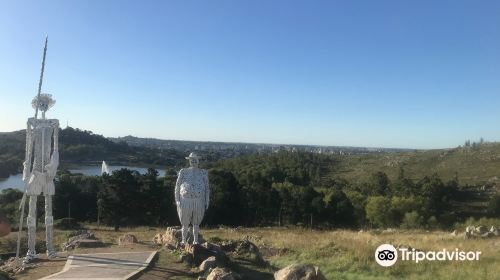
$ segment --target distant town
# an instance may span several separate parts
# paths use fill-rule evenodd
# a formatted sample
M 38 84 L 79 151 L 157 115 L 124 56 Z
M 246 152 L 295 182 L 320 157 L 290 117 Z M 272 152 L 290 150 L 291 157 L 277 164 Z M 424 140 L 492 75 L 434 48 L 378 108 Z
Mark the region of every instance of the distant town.
M 395 152 L 409 151 L 413 149 L 389 148 L 375 148 L 361 147 L 339 146 L 300 145 L 280 144 L 252 143 L 224 142 L 197 141 L 179 140 L 166 140 L 151 138 L 142 138 L 131 136 L 113 138 L 111 137 L 107 138 L 116 143 L 124 142 L 131 146 L 146 147 L 156 149 L 172 149 L 185 152 L 189 151 L 210 152 L 216 152 L 223 157 L 231 157 L 248 154 L 252 154 L 275 153 L 280 151 L 299 152 L 310 152 L 320 154 L 325 154 L 346 155 Z

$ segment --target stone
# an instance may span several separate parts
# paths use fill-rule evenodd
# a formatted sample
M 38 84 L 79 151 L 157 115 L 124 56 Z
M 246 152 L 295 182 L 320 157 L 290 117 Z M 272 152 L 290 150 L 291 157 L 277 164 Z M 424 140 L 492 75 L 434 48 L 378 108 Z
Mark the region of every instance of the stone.
M 249 258 L 254 262 L 259 265 L 266 265 L 267 263 L 260 252 L 259 248 L 253 243 L 248 240 L 242 240 L 237 246 L 235 250 L 235 253 L 241 256 L 245 256 Z
M 235 251 L 238 244 L 237 242 L 232 240 L 227 240 L 229 241 L 222 241 L 220 244 L 221 249 L 226 252 L 231 252 Z
M 217 262 L 216 257 L 213 256 L 208 258 L 201 263 L 199 267 L 199 271 L 209 271 L 207 270 L 212 269 L 216 267 L 217 267 Z
M 465 231 L 471 233 L 475 231 L 475 227 L 473 226 L 469 226 L 465 229 L 467 230 Z
M 182 241 L 182 231 L 180 227 L 168 227 L 164 234 L 160 233 L 156 234 L 154 238 L 153 239 L 153 243 L 163 246 L 164 246 L 170 249 L 179 249 Z M 194 239 L 191 231 L 188 231 L 188 235 L 187 240 L 188 243 L 192 243 Z M 203 243 L 203 237 L 199 234 L 199 238 Z
M 473 226 L 469 226 L 466 228 L 465 235 L 466 238 L 489 238 L 494 237 L 499 235 L 498 229 L 494 226 L 493 226 L 488 230 L 486 226 L 482 225 L 475 227 Z
M 2 271 L 8 274 L 14 275 L 22 272 L 30 268 L 34 268 L 38 266 L 37 264 L 29 263 L 25 263 L 22 258 L 19 258 L 11 257 L 1 266 L 0 267 L 0 271 Z
M 225 268 L 221 268 L 217 267 L 210 272 L 206 279 L 209 280 L 233 280 L 235 279 L 233 274 L 229 269 Z
M 227 256 L 221 251 L 212 250 L 202 245 L 197 244 L 193 245 L 191 245 L 187 244 L 184 249 L 185 249 L 185 253 L 190 255 L 192 256 L 193 264 L 196 266 L 200 266 L 201 263 L 205 260 L 211 257 L 215 257 L 220 264 L 225 264 L 229 262 L 229 260 Z
M 186 264 L 191 266 L 193 263 L 193 256 L 191 254 L 183 253 L 180 256 L 180 261 Z
M 326 280 L 326 279 L 321 272 L 318 267 L 308 264 L 292 264 L 276 272 L 274 275 L 275 280 Z
M 79 240 L 74 244 L 76 245 L 75 248 L 98 248 L 106 246 L 104 244 L 104 243 L 99 240 L 83 239 L 84 240 Z
M 476 226 L 475 231 L 480 234 L 486 234 L 484 233 L 488 232 L 487 227 L 483 225 L 481 225 L 477 227 Z
M 499 236 L 499 230 L 494 226 L 491 227 L 489 232 L 490 232 L 495 236 Z
M 103 247 L 106 245 L 99 240 L 98 240 L 92 232 L 86 231 L 78 231 L 71 233 L 74 234 L 79 234 L 77 235 L 69 238 L 67 242 L 62 245 L 62 250 L 65 251 L 72 249 L 79 248 L 96 248 Z
M 138 243 L 137 237 L 135 235 L 131 234 L 126 234 L 118 238 L 118 244 L 121 245 L 135 244 Z

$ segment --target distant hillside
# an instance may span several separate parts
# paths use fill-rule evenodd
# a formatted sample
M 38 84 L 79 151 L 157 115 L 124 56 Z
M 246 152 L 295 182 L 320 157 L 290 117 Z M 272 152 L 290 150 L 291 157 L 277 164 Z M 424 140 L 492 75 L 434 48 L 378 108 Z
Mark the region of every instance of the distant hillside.
M 94 134 L 90 131 L 81 130 L 68 127 L 60 131 L 60 155 L 62 166 L 69 164 L 96 163 L 105 160 L 111 163 L 127 165 L 130 164 L 139 165 L 162 166 L 174 166 L 183 164 L 185 155 L 176 150 L 170 149 L 165 149 L 161 150 L 144 147 L 130 146 L 124 142 L 114 142 L 100 135 Z M 13 174 L 21 172 L 25 154 L 25 130 L 6 133 L 0 133 L 0 178 L 8 177 L 9 174 Z
M 484 143 L 468 147 L 463 147 L 448 149 L 377 154 L 355 155 L 340 157 L 337 166 L 332 167 L 327 177 L 342 177 L 354 182 L 359 182 L 365 180 L 367 176 L 375 172 L 380 171 L 385 172 L 390 178 L 396 178 L 402 171 L 407 177 L 415 179 L 420 178 L 425 175 L 431 175 L 436 173 L 442 178 L 446 180 L 455 178 L 459 179 L 460 184 L 476 184 L 497 183 L 500 178 L 500 143 Z
M 391 178 L 396 178 L 402 172 L 409 178 L 417 179 L 436 173 L 445 180 L 457 177 L 461 184 L 496 184 L 500 178 L 500 143 L 486 143 L 450 149 L 430 150 L 379 149 L 348 147 L 324 147 L 314 146 L 211 142 L 164 140 L 129 136 L 120 138 L 106 138 L 88 131 L 68 127 L 60 131 L 60 147 L 62 164 L 99 162 L 103 160 L 119 164 L 131 164 L 157 166 L 177 166 L 185 164 L 184 157 L 191 151 L 196 151 L 203 156 L 205 161 L 213 162 L 221 159 L 259 153 L 275 152 L 280 150 L 313 152 L 332 156 L 335 160 L 335 164 L 321 167 L 323 180 L 343 178 L 355 183 L 364 181 L 372 174 L 379 171 L 385 172 Z M 0 177 L 5 177 L 9 174 L 20 172 L 24 156 L 25 138 L 25 130 L 6 133 L 0 133 Z
M 132 146 L 139 146 L 160 149 L 174 149 L 182 151 L 216 151 L 229 157 L 246 154 L 259 153 L 265 153 L 283 151 L 299 151 L 326 154 L 338 154 L 345 155 L 375 153 L 398 152 L 410 151 L 410 149 L 386 148 L 373 148 L 361 147 L 339 146 L 298 145 L 292 144 L 279 144 L 257 143 L 225 142 L 201 141 L 177 140 L 169 140 L 150 138 L 143 138 L 131 136 L 114 138 L 108 138 L 116 143 L 120 142 L 124 142 Z

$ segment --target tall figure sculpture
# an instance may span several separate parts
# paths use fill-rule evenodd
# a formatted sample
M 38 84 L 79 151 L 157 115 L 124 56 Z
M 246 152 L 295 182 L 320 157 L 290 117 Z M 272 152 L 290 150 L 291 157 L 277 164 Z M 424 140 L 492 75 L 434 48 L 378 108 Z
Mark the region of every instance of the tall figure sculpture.
M 209 203 L 209 197 L 210 193 L 208 179 L 208 174 L 207 170 L 198 168 L 199 162 L 199 158 L 194 152 L 185 158 L 189 160 L 190 168 L 185 168 L 180 170 L 176 184 L 175 191 L 175 197 L 178 213 L 182 227 L 182 244 L 186 244 L 189 226 L 191 223 L 193 227 L 193 244 L 199 244 L 199 226 L 203 218 L 206 209 L 208 209 Z
M 26 188 L 22 203 L 21 224 L 20 231 L 22 227 L 22 221 L 24 214 L 24 205 L 26 197 L 29 197 L 29 207 L 28 216 L 26 220 L 28 231 L 28 250 L 25 258 L 25 262 L 30 262 L 35 257 L 37 205 L 37 200 L 39 195 L 44 195 L 45 199 L 45 213 L 46 241 L 47 255 L 54 258 L 55 254 L 53 246 L 53 229 L 52 198 L 55 193 L 54 180 L 59 163 L 58 141 L 59 123 L 58 119 L 46 119 L 46 113 L 55 103 L 50 94 L 41 93 L 41 90 L 47 45 L 47 39 L 45 44 L 43 60 L 38 92 L 37 96 L 32 100 L 32 105 L 35 110 L 35 118 L 28 118 L 26 133 L 26 151 L 23 172 L 23 179 Z M 37 119 L 38 111 L 42 111 L 42 117 Z M 19 237 L 18 240 L 18 249 L 17 254 L 19 254 Z

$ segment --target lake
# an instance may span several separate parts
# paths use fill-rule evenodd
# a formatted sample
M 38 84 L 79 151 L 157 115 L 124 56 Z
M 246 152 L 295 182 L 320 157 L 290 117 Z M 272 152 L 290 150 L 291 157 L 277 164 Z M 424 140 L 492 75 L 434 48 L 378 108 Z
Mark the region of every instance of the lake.
M 22 181 L 22 174 L 15 174 L 17 175 L 12 175 L 6 179 L 0 179 L 0 190 L 8 188 L 16 188 L 24 191 L 24 184 Z M 72 173 L 80 173 L 89 176 L 96 176 L 101 174 L 101 165 L 97 166 L 81 166 L 74 169 L 68 169 Z M 116 166 L 110 165 L 108 167 L 111 172 L 125 168 L 132 170 L 138 171 L 139 173 L 143 174 L 147 173 L 148 168 L 141 167 L 127 166 Z M 161 170 L 157 169 L 161 178 L 165 175 L 165 170 Z

